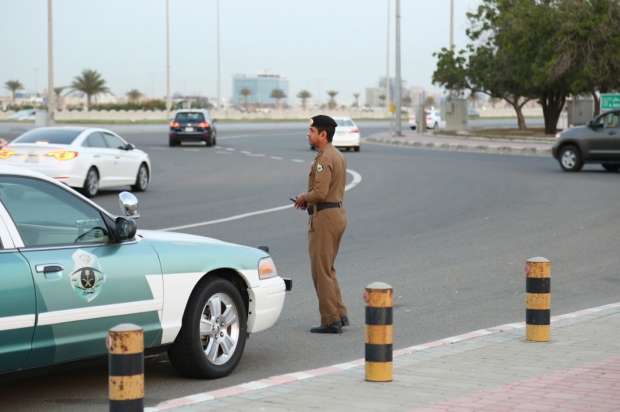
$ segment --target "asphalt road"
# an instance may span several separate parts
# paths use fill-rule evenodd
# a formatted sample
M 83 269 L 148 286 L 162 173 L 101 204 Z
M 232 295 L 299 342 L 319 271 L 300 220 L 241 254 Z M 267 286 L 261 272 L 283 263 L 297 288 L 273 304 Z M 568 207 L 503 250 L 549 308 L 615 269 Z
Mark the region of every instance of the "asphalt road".
M 530 256 L 544 256 L 552 260 L 553 315 L 618 301 L 620 290 L 620 267 L 618 263 L 619 176 L 592 165 L 577 174 L 564 173 L 552 158 L 450 152 L 365 144 L 360 153 L 346 152 L 348 167 L 361 175 L 362 181 L 346 195 L 349 224 L 336 265 L 352 324 L 341 336 L 316 336 L 307 331 L 320 320 L 309 270 L 306 241 L 306 215 L 291 208 L 238 220 L 195 227 L 182 231 L 250 245 L 269 245 L 280 272 L 293 277 L 294 288 L 287 298 L 282 316 L 274 328 L 250 337 L 238 369 L 230 376 L 213 382 L 178 378 L 164 356 L 150 357 L 146 363 L 146 404 L 280 374 L 363 358 L 364 306 L 361 296 L 365 285 L 380 280 L 393 286 L 395 294 L 395 349 L 485 327 L 524 320 L 524 262 Z M 110 127 L 151 155 L 154 170 L 151 188 L 140 196 L 140 228 L 156 229 L 193 224 L 289 204 L 288 198 L 304 190 L 310 161 L 315 157 L 307 146 L 304 124 L 220 125 L 217 148 L 189 146 L 168 148 L 165 126 L 128 126 Z M 7 410 L 106 410 L 107 389 L 106 362 L 100 361 L 32 373 L 6 376 L 1 379 L 0 399 Z M 95 200 L 112 212 L 118 211 L 117 191 L 107 191 Z M 384 123 L 360 123 L 364 136 L 383 130 Z M 20 131 L 0 130 L 9 138 Z

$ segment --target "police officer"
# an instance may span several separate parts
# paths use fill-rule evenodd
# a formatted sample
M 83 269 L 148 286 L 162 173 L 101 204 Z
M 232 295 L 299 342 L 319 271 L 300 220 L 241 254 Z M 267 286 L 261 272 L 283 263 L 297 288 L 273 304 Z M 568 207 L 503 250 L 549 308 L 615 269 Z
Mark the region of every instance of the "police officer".
M 319 115 L 312 118 L 308 133 L 309 144 L 319 151 L 312 164 L 309 176 L 308 191 L 295 197 L 295 208 L 308 210 L 309 218 L 309 253 L 313 280 L 319 303 L 321 325 L 310 329 L 311 333 L 342 333 L 342 327 L 349 325 L 346 308 L 343 303 L 334 265 L 341 239 L 347 224 L 346 212 L 343 206 L 343 201 L 346 178 L 346 161 L 343 155 L 331 144 L 337 124 L 330 116 Z

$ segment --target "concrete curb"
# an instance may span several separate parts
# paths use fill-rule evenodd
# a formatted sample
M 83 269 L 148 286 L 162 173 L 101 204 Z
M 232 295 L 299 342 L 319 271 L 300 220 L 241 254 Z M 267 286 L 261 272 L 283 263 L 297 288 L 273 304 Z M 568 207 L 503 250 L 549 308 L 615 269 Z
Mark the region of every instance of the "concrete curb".
M 539 156 L 546 157 L 551 156 L 551 144 L 539 143 L 539 146 L 545 144 L 550 147 L 525 146 L 506 141 L 502 141 L 502 145 L 490 145 L 483 142 L 492 140 L 488 139 L 481 140 L 467 139 L 451 139 L 442 137 L 440 141 L 432 142 L 427 140 L 434 137 L 429 136 L 422 140 L 415 140 L 415 137 L 410 138 L 406 137 L 402 138 L 392 137 L 371 136 L 364 139 L 364 142 L 372 144 L 383 144 L 422 149 L 469 152 L 503 154 L 534 156 Z
M 213 391 L 194 394 L 162 402 L 153 407 L 147 407 L 144 411 L 151 412 L 162 411 L 191 406 L 197 404 L 240 395 L 273 387 L 332 374 L 364 366 L 364 359 L 360 358 L 352 361 L 310 370 L 302 371 L 275 376 Z M 525 322 L 516 322 L 473 331 L 459 335 L 421 344 L 411 346 L 394 351 L 393 355 L 394 359 L 439 347 L 443 347 L 474 339 L 506 332 L 516 331 L 525 328 Z M 600 316 L 600 312 L 620 310 L 620 302 L 600 306 L 551 317 L 551 323 L 557 327 L 562 326 L 567 326 L 580 321 L 586 321 L 590 318 Z

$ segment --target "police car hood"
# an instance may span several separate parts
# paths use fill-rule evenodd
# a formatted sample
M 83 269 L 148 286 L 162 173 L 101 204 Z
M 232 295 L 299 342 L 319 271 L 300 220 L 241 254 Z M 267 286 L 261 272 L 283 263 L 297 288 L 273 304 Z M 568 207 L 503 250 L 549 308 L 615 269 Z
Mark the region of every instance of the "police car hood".
M 225 244 L 234 245 L 234 244 L 222 241 L 217 239 L 201 236 L 194 235 L 175 232 L 170 232 L 154 230 L 138 230 L 136 235 L 147 240 L 160 241 L 179 242 L 186 243 L 209 244 Z

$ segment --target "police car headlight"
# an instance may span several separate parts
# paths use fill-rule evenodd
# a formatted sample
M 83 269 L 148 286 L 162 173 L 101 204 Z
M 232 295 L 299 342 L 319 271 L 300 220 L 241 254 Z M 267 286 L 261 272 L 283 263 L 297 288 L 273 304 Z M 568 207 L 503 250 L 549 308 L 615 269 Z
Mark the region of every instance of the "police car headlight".
M 259 279 L 263 280 L 266 279 L 277 276 L 277 270 L 273 260 L 269 257 L 260 260 L 258 266 L 258 271 Z

